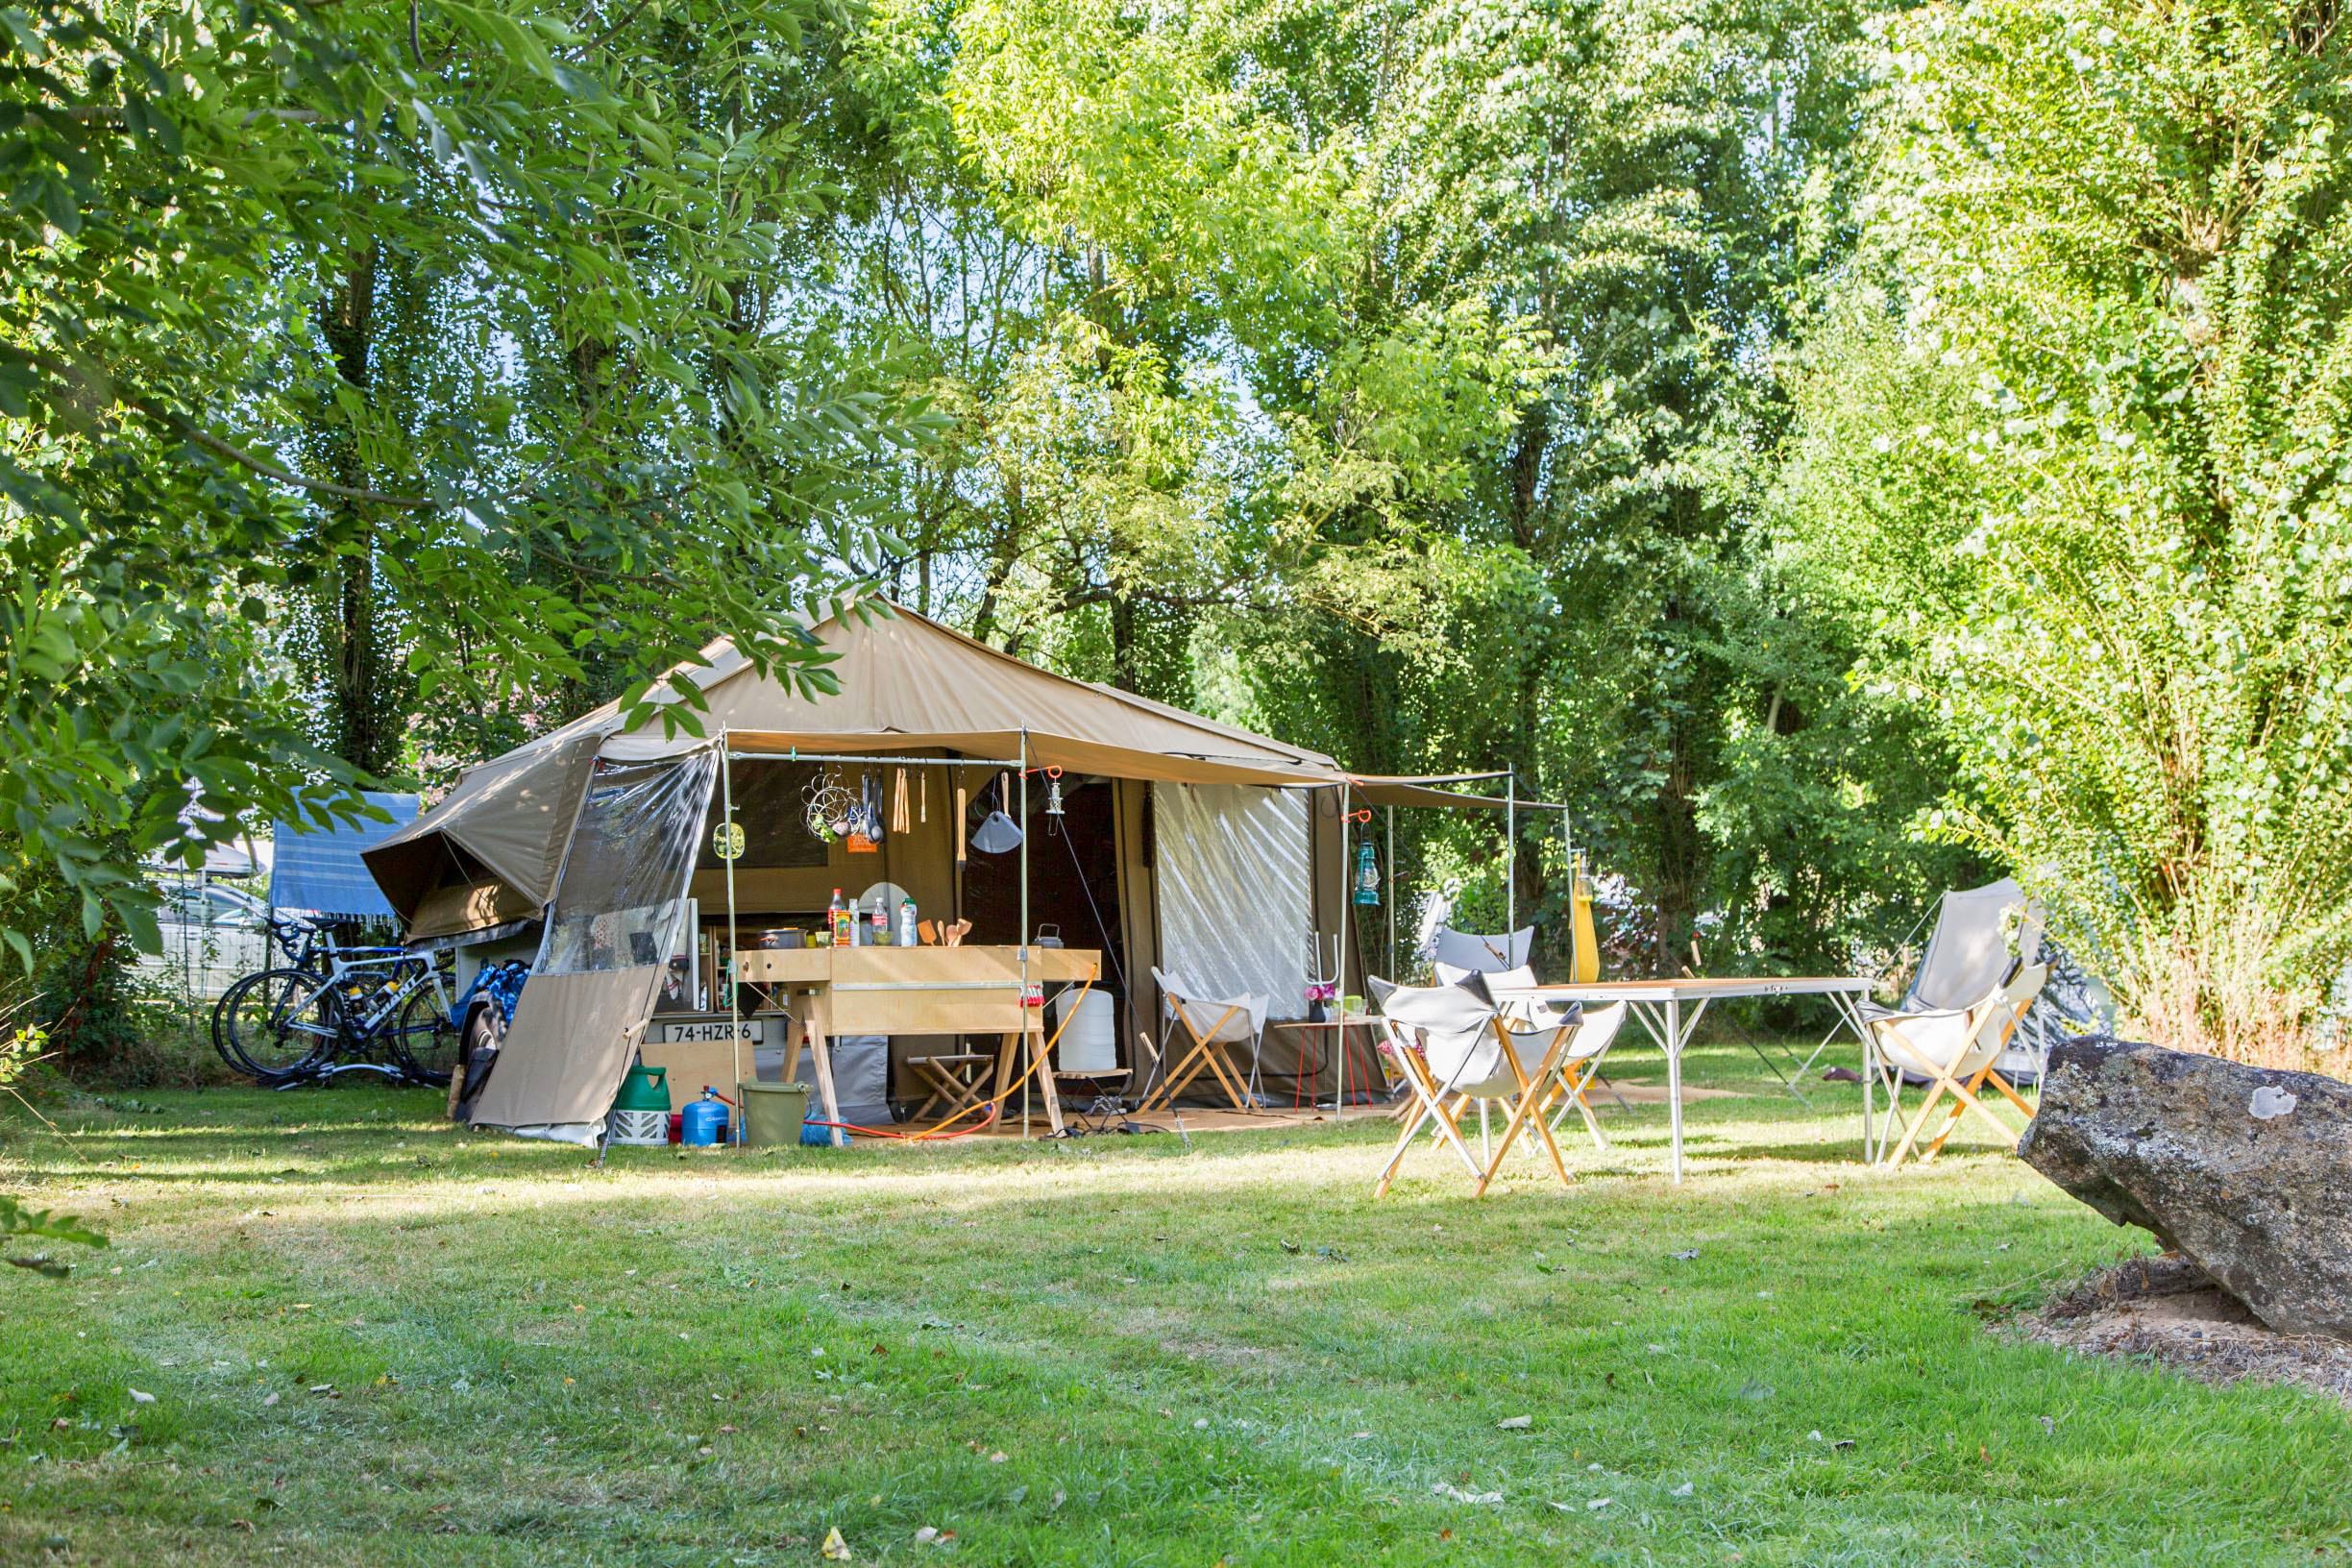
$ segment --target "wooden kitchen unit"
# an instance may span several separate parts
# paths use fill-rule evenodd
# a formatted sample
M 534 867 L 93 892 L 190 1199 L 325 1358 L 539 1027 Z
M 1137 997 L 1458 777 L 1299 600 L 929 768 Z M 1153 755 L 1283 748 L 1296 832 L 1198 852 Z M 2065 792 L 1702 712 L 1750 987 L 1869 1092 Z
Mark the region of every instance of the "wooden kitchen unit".
M 997 945 L 739 949 L 736 973 L 744 984 L 764 989 L 797 1021 L 785 1067 L 787 1080 L 797 1077 L 800 1044 L 805 1041 L 814 1054 L 819 1093 L 828 1119 L 841 1119 L 831 1073 L 830 1045 L 836 1039 L 857 1036 L 992 1035 L 1000 1041 L 992 1100 L 1002 1109 L 1018 1066 L 1022 1077 L 1051 1051 L 1042 1006 L 1024 1006 L 1022 949 Z M 1101 976 L 1100 951 L 1031 945 L 1026 951 L 1027 985 L 1090 989 Z M 1061 1114 L 1049 1066 L 1039 1068 L 1049 1128 L 1062 1132 Z

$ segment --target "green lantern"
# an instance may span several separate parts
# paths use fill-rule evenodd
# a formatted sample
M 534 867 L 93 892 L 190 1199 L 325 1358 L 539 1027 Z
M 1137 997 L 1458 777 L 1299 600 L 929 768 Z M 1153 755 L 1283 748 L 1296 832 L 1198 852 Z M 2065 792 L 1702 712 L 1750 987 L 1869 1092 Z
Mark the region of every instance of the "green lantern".
M 1367 839 L 1360 843 L 1356 877 L 1354 902 L 1360 906 L 1377 906 L 1381 904 L 1380 872 L 1372 844 Z

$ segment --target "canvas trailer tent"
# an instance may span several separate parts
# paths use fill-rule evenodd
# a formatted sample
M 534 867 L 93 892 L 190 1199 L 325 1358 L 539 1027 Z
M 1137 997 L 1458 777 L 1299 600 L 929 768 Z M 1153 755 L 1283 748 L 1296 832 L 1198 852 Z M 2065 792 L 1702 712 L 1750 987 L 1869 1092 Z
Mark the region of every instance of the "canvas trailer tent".
M 1336 953 L 1341 985 L 1360 990 L 1350 903 L 1349 830 L 1359 803 L 1516 811 L 1526 802 L 1456 793 L 1449 780 L 1352 775 L 1327 756 L 1027 664 L 905 608 L 831 618 L 811 628 L 839 691 L 821 696 L 758 671 L 724 640 L 682 676 L 699 688 L 701 735 L 666 734 L 658 718 L 629 729 L 611 703 L 466 773 L 441 804 L 367 850 L 366 865 L 415 942 L 528 948 L 534 967 L 491 1080 L 471 1113 L 476 1124 L 585 1139 L 597 1134 L 630 1062 L 663 1028 L 665 993 L 684 992 L 715 1013 L 714 1034 L 774 1047 L 794 1022 L 736 1016 L 735 955 L 771 929 L 819 930 L 833 891 L 896 890 L 928 918 L 971 920 L 969 944 L 1007 947 L 1025 968 L 1040 936 L 1098 952 L 1116 1009 L 1115 1079 L 1139 1080 L 1139 1033 L 1157 1034 L 1156 965 L 1216 993 L 1264 992 L 1277 1018 L 1305 1014 L 1307 985 Z M 864 852 L 808 823 L 809 796 L 827 784 L 878 798 L 895 827 Z M 891 1093 L 919 1099 L 905 1059 L 953 1049 L 953 1041 L 910 1037 L 889 1044 Z M 1011 854 L 969 847 L 972 826 L 990 809 L 1015 819 L 1023 840 Z M 1270 1038 L 1264 1064 L 1273 1094 L 1299 1071 L 1298 1046 Z M 740 852 L 723 859 L 719 827 L 742 829 Z

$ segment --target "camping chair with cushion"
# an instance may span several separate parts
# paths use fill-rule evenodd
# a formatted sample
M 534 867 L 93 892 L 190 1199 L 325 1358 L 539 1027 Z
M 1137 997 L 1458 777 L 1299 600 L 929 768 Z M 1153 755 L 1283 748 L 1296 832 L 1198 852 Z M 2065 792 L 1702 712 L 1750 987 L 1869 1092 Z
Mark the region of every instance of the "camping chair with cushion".
M 1584 1022 L 1570 1060 L 1586 1064 L 1576 1097 L 1590 1112 L 1582 1091 L 1597 1081 L 1609 1090 L 1621 1109 L 1630 1110 L 1629 1104 L 1598 1072 L 1600 1058 L 1613 1041 L 1626 1017 L 1625 1003 L 1584 1012 Z M 1544 999 L 1524 998 L 1505 1001 L 1502 1009 L 1531 1028 L 1549 1024 L 1562 1011 L 1581 1004 Z M 1485 981 L 1494 994 L 1537 989 L 1540 984 L 1531 967 L 1524 967 L 1485 972 Z M 1440 961 L 1433 966 L 1440 984 L 1462 985 L 1476 971 Z M 1592 1129 L 1597 1142 L 1605 1147 L 1596 1124 Z
M 1532 1124 L 1563 1186 L 1569 1184 L 1564 1163 L 1540 1110 L 1548 1102 L 1581 1019 L 1576 1007 L 1537 1027 L 1520 1028 L 1502 1014 L 1483 985 L 1405 988 L 1372 977 L 1367 982 L 1382 1015 L 1392 1051 L 1418 1110 L 1397 1140 L 1376 1187 L 1376 1196 L 1384 1195 L 1404 1157 L 1427 1126 L 1455 1150 L 1478 1184 L 1474 1195 L 1483 1195 L 1522 1130 Z M 1457 1118 L 1470 1102 L 1479 1105 L 1482 1160 L 1471 1154 Z M 1489 1113 L 1497 1102 L 1507 1108 L 1508 1118 L 1500 1142 L 1491 1141 Z
M 1461 932 L 1440 926 L 1435 934 L 1432 958 L 1438 965 L 1460 970 L 1490 973 L 1523 968 L 1529 966 L 1534 934 L 1532 925 L 1505 935 L 1483 935 Z
M 1920 1156 L 1923 1162 L 1937 1155 L 1964 1114 L 1972 1109 L 2014 1152 L 2020 1139 L 1977 1097 L 1977 1090 L 1988 1082 L 2030 1121 L 2035 1112 L 1997 1069 L 1997 1061 L 2048 974 L 2046 964 L 2021 965 L 2014 976 L 1969 1007 L 1877 1015 L 1868 1019 L 1875 1053 L 1899 1073 L 1921 1073 L 1931 1079 L 1927 1096 L 1885 1164 L 1897 1165 L 1909 1154 L 1946 1093 L 1954 1097 L 1944 1124 Z
M 1890 1010 L 1866 1001 L 1860 1007 L 1866 1020 L 1894 1015 L 1966 1010 L 2005 980 L 2016 965 L 2042 962 L 2045 937 L 2040 914 L 2017 881 L 2004 879 L 1978 888 L 1948 891 L 1935 905 L 1936 919 L 1903 997 Z M 1807 1070 L 1835 1037 L 1834 1030 L 1803 1063 Z M 2016 953 L 2011 953 L 2013 924 Z
M 1152 972 L 1161 992 L 1166 1019 L 1155 1066 L 1158 1088 L 1148 1088 L 1137 1110 L 1139 1115 L 1170 1103 L 1206 1069 L 1213 1074 L 1236 1111 L 1249 1112 L 1255 1105 L 1262 1033 L 1271 998 L 1251 995 L 1235 998 L 1203 998 L 1189 983 L 1155 968 Z M 1170 1035 L 1181 1024 L 1191 1043 L 1170 1068 L 1166 1049 Z M 1246 1072 L 1229 1068 L 1222 1054 L 1246 1048 L 1248 1064 Z

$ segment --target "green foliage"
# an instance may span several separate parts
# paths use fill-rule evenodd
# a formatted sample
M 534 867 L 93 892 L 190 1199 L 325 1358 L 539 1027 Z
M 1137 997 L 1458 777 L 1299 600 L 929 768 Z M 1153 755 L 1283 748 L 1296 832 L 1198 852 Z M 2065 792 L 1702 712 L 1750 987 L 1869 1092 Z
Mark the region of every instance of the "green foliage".
M 1855 943 L 1906 929 L 1929 890 L 1972 857 L 1917 843 L 1904 824 L 1937 792 L 1936 741 L 1897 705 L 1842 689 L 1850 638 L 1773 569 L 1761 504 L 1787 405 L 1773 350 L 1810 322 L 1821 276 L 1850 245 L 1851 142 L 1869 58 L 1857 8 L 1644 0 L 1609 4 L 1071 6 L 977 0 L 880 7 L 852 57 L 881 133 L 903 153 L 860 279 L 876 317 L 923 334 L 958 431 L 911 466 L 905 576 L 913 598 L 1032 656 L 1288 734 L 1375 772 L 1516 767 L 1524 790 L 1574 803 L 1573 831 L 1654 905 L 1647 963 L 1681 964 L 1703 916 L 1719 966 L 1850 964 Z M 1462 871 L 1475 907 L 1506 904 L 1491 828 L 1411 817 L 1403 824 L 1406 866 Z M 1526 831 L 1519 908 L 1557 925 L 1566 860 L 1552 818 Z
M 102 1248 L 109 1244 L 106 1237 L 70 1216 L 59 1215 L 50 1211 L 30 1209 L 12 1197 L 0 1193 L 0 1237 L 61 1241 L 78 1245 Z M 12 1266 L 32 1271 L 44 1277 L 61 1280 L 70 1276 L 71 1266 L 43 1253 L 27 1256 L 8 1256 L 4 1260 Z
M 792 230 L 832 199 L 796 154 L 792 41 L 822 15 L 792 5 L 625 11 L 588 28 L 531 4 L 130 6 L 50 0 L 10 12 L 0 42 L 0 551 L 12 588 L 0 707 L 12 765 L 0 789 L 0 875 L 55 866 L 82 894 L 86 932 L 110 908 L 143 943 L 154 936 L 131 857 L 159 850 L 191 862 L 247 814 L 310 820 L 356 809 L 348 788 L 398 749 L 304 715 L 278 650 L 306 603 L 383 605 L 390 629 L 359 651 L 413 684 L 413 699 L 490 715 L 625 658 L 632 708 L 650 714 L 658 671 L 690 661 L 712 630 L 734 631 L 755 660 L 821 685 L 793 619 L 873 555 L 874 527 L 854 503 L 857 473 L 924 424 L 871 365 L 797 333 L 778 305 Z M 404 279 L 411 285 L 400 374 L 349 353 L 352 324 Z M 345 704 L 379 735 L 406 698 L 384 675 Z M 693 727 L 689 688 L 664 718 Z M 20 962 L 38 932 L 6 933 Z
M 69 1216 L 61 1216 L 44 1210 L 33 1210 L 12 1196 L 0 1192 L 0 1237 L 17 1237 L 37 1240 L 56 1240 L 94 1247 L 108 1246 L 107 1237 Z M 28 1067 L 41 1057 L 47 1040 L 39 1029 L 18 1028 L 0 1043 L 0 1092 L 19 1096 L 15 1086 Z M 69 1276 L 71 1265 L 57 1262 L 45 1254 L 5 1258 L 6 1262 L 56 1280 Z
M 2050 899 L 2061 926 L 2157 1039 L 2301 1066 L 2317 1006 L 2352 953 L 2352 850 L 2340 827 L 2352 804 L 2352 681 L 2344 674 L 2352 611 L 2346 258 L 2352 257 L 2346 46 L 2330 7 L 2079 5 L 2068 0 L 1921 12 L 1889 31 L 1873 260 L 1810 368 L 1789 508 L 1806 571 L 1869 649 L 1863 681 L 1926 715 L 1952 737 L 1962 766 L 1937 827 L 1996 853 Z

